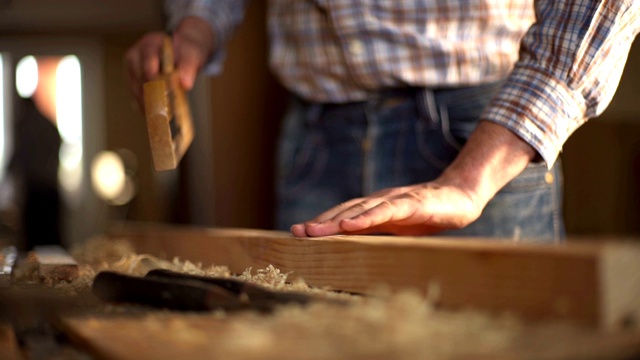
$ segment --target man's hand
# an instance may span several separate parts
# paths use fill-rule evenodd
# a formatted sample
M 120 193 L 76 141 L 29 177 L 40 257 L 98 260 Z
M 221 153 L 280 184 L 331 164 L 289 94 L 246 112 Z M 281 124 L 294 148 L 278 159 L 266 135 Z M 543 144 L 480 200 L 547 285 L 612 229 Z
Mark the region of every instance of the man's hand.
M 199 71 L 211 55 L 214 47 L 214 35 L 209 24 L 205 20 L 195 17 L 187 17 L 180 24 L 173 35 L 173 43 L 175 58 L 175 67 L 179 73 L 181 84 L 185 90 L 190 90 L 193 86 L 196 77 Z M 125 64 L 133 93 L 139 104 L 142 104 L 142 86 L 145 82 L 153 80 L 157 77 L 160 71 L 160 61 L 165 32 L 152 32 L 145 35 L 129 49 L 125 55 Z
M 309 236 L 322 236 L 336 234 L 382 233 L 401 235 L 422 235 L 431 234 L 445 229 L 460 228 L 469 224 L 479 217 L 483 206 L 475 201 L 469 194 L 454 186 L 442 185 L 436 181 L 427 183 L 397 188 L 386 189 L 372 194 L 365 198 L 353 199 L 331 209 L 305 224 L 296 224 L 291 229 L 293 234 L 300 237 Z
M 383 190 L 362 198 L 350 200 L 323 213 L 314 219 L 302 224 L 296 224 L 291 227 L 292 234 L 299 237 L 344 234 L 388 233 L 399 235 L 426 235 L 447 229 L 462 228 L 477 219 L 488 202 L 507 183 L 521 172 L 536 154 L 534 149 L 509 130 L 496 124 L 482 121 L 454 162 L 448 167 L 438 179 L 427 183 Z

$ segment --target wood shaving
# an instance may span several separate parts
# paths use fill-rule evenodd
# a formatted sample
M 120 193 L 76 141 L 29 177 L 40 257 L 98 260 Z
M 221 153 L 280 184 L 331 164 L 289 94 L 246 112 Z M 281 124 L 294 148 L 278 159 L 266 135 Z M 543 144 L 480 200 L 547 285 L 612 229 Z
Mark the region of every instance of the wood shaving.
M 485 354 L 494 353 L 508 348 L 521 330 L 518 320 L 508 317 L 493 317 L 477 312 L 460 312 L 454 313 L 437 311 L 417 293 L 405 290 L 386 299 L 370 297 L 361 299 L 356 306 L 334 306 L 323 303 L 314 303 L 307 307 L 287 306 L 280 309 L 273 315 L 265 318 L 252 313 L 243 314 L 229 321 L 227 341 L 217 344 L 223 357 L 237 356 L 244 359 L 292 359 L 296 358 L 315 359 L 410 359 L 423 358 L 439 359 L 468 354 Z

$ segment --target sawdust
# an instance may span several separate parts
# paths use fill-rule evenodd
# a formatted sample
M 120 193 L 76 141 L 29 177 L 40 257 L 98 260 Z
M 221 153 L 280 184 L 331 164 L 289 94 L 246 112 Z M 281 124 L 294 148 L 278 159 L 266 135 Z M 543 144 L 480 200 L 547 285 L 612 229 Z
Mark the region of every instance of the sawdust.
M 509 317 L 493 317 L 477 312 L 464 312 L 450 313 L 436 310 L 417 293 L 404 291 L 385 299 L 373 297 L 361 298 L 355 306 L 340 307 L 317 302 L 307 307 L 289 306 L 281 308 L 272 316 L 266 319 L 250 312 L 229 320 L 228 340 L 218 345 L 224 355 L 242 354 L 242 359 L 287 358 L 328 359 L 386 359 L 447 358 L 471 353 L 476 355 L 494 353 L 508 348 L 521 329 L 518 321 Z
M 172 355 L 187 355 L 191 359 L 288 359 L 432 359 L 475 358 L 508 351 L 522 334 L 525 329 L 518 319 L 508 316 L 492 316 L 474 311 L 448 312 L 436 309 L 419 294 L 411 291 L 404 291 L 385 298 L 371 297 L 358 297 L 352 306 L 337 306 L 323 302 L 316 302 L 306 306 L 292 305 L 280 307 L 269 316 L 249 311 L 221 316 L 220 312 L 197 314 L 166 312 L 154 312 L 135 320 L 136 330 L 146 338 L 161 339 L 156 343 L 157 353 L 166 354 L 183 349 L 183 353 L 178 352 Z M 112 322 L 95 322 L 94 334 L 103 334 L 126 324 L 129 320 L 120 318 Z
M 194 263 L 188 260 L 182 260 L 176 257 L 170 261 L 147 254 L 139 254 L 135 252 L 133 247 L 127 239 L 115 239 L 104 236 L 96 236 L 70 249 L 69 253 L 79 263 L 80 275 L 77 279 L 70 283 L 64 282 L 54 285 L 59 288 L 79 291 L 84 288 L 89 288 L 96 274 L 101 271 L 114 271 L 130 275 L 143 276 L 148 272 L 155 269 L 166 269 L 195 275 L 217 277 L 235 277 L 241 280 L 257 284 L 268 288 L 285 291 L 300 291 L 327 294 L 328 297 L 345 297 L 341 294 L 329 293 L 323 289 L 311 288 L 299 278 L 292 282 L 287 281 L 289 273 L 283 273 L 272 265 L 262 269 L 247 268 L 242 274 L 236 275 L 232 274 L 228 267 L 223 265 L 216 265 L 204 266 L 200 263 Z

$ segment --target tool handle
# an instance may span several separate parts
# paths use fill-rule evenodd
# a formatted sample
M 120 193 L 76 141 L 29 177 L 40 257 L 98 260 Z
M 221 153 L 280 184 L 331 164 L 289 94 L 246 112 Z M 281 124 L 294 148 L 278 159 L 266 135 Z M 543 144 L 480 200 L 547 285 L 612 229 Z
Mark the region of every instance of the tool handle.
M 171 74 L 174 70 L 174 61 L 175 61 L 174 57 L 172 37 L 169 35 L 165 35 L 163 43 L 162 55 L 161 59 L 162 69 L 163 74 Z
M 219 308 L 228 309 L 237 309 L 242 307 L 243 305 L 236 295 L 219 287 L 211 286 L 198 282 L 192 281 L 137 277 L 109 271 L 102 271 L 96 276 L 92 285 L 92 292 L 99 298 L 105 301 L 112 302 L 133 303 L 168 309 L 194 311 L 207 311 Z
M 196 281 L 220 287 L 237 295 L 248 300 L 253 308 L 263 310 L 271 310 L 277 305 L 294 303 L 296 304 L 305 305 L 315 300 L 322 300 L 335 303 L 343 303 L 337 300 L 321 299 L 306 293 L 286 291 L 275 291 L 262 286 L 237 279 L 216 277 L 202 276 L 177 272 L 164 269 L 157 269 L 149 271 L 144 278 L 157 279 L 178 279 Z

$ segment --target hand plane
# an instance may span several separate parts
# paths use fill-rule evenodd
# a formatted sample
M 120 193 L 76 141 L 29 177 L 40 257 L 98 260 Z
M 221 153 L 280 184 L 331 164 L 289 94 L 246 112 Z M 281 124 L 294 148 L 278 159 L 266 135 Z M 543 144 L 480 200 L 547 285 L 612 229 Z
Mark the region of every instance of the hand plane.
M 175 169 L 191 144 L 194 136 L 193 124 L 190 110 L 185 92 L 180 84 L 178 73 L 174 70 L 174 57 L 171 37 L 167 35 L 164 40 L 161 58 L 161 72 L 156 80 L 146 82 L 143 86 L 144 107 L 154 167 L 156 171 Z

